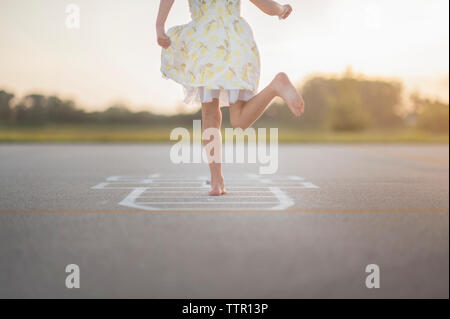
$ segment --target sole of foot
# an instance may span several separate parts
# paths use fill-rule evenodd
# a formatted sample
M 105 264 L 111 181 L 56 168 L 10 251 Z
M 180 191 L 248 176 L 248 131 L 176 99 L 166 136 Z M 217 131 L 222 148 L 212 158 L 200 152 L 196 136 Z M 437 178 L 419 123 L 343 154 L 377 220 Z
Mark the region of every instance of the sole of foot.
M 297 90 L 290 80 L 288 76 L 284 73 L 279 73 L 272 82 L 277 93 L 277 95 L 281 97 L 287 104 L 292 113 L 296 116 L 299 117 L 304 113 L 305 105 L 304 101 L 300 94 L 299 94 Z

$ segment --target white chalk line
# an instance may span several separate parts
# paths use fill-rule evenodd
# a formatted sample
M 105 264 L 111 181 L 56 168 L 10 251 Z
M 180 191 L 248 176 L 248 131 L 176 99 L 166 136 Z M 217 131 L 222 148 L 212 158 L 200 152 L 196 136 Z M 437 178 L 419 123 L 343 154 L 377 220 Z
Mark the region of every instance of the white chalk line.
M 112 182 L 101 183 L 98 185 L 107 185 L 111 184 L 116 185 L 165 185 L 169 184 L 182 185 L 189 185 L 194 186 L 198 185 L 202 185 L 207 181 L 201 182 L 157 182 L 153 181 L 151 182 L 120 182 L 110 183 Z M 276 183 L 278 187 L 279 186 L 288 186 L 305 185 L 309 185 L 312 183 L 306 182 L 294 182 L 290 183 L 284 182 L 280 182 L 282 183 Z M 256 181 L 252 183 L 244 183 L 249 181 L 242 181 L 245 182 L 239 185 L 244 186 L 251 186 L 261 184 L 270 184 L 274 182 L 272 181 Z
M 143 181 L 148 182 L 158 181 L 171 182 L 180 182 L 184 181 L 193 182 L 193 178 L 154 178 L 150 176 L 148 177 L 130 177 L 112 176 L 105 179 L 108 182 L 114 182 L 118 183 L 125 182 L 123 183 L 130 182 L 139 182 Z M 246 178 L 239 177 L 235 178 L 227 176 L 226 181 L 252 181 L 259 182 L 264 180 L 279 181 L 301 181 L 305 178 L 295 176 L 285 177 L 272 177 L 268 178 L 264 177 L 261 177 L 257 179 L 251 178 Z M 204 176 L 195 178 L 196 182 L 206 181 L 211 178 Z
M 131 184 L 140 185 L 157 185 L 162 184 L 160 185 L 171 184 L 181 184 L 196 185 L 200 185 L 203 183 L 201 182 L 181 182 L 183 181 L 177 182 L 173 181 L 169 182 L 163 181 L 153 181 L 151 182 L 134 182 L 136 183 L 128 182 L 116 182 L 113 184 L 122 184 L 129 185 L 127 184 L 133 185 Z M 285 182 L 280 182 L 282 183 L 277 183 L 277 186 L 292 185 L 303 184 L 306 182 L 291 182 L 293 183 Z M 264 181 L 256 181 L 252 183 L 248 183 L 247 185 L 262 184 L 266 184 L 273 183 L 273 181 L 266 181 L 262 180 Z M 243 181 L 244 183 L 249 181 Z
M 150 190 L 151 189 L 185 189 L 189 190 L 193 187 L 179 186 L 159 186 L 137 187 L 106 187 L 101 185 L 97 185 L 97 186 L 92 187 L 92 189 L 129 189 L 146 188 Z M 298 186 L 286 186 L 282 185 L 280 186 L 284 189 L 318 189 L 319 187 L 313 184 L 307 183 L 309 184 Z M 255 186 L 247 185 L 249 186 L 244 186 L 238 185 L 240 186 L 226 186 L 227 189 L 265 189 L 270 188 L 267 186 Z M 205 185 L 199 185 L 196 187 L 205 187 Z
M 286 209 L 294 205 L 295 204 L 293 200 L 283 192 L 281 190 L 279 187 L 271 187 L 270 189 L 274 195 L 278 198 L 279 203 L 280 204 L 276 206 L 270 209 L 274 210 L 279 210 Z
M 188 197 L 172 196 L 141 196 L 138 198 L 145 199 L 209 199 L 213 198 L 216 200 L 227 199 L 227 197 L 226 196 L 218 198 L 213 197 L 205 195 L 206 196 L 192 196 Z M 260 195 L 246 196 L 242 196 L 236 195 L 238 196 L 232 196 L 232 198 L 275 198 L 275 196 Z
M 149 192 L 149 194 L 165 194 L 169 193 L 178 194 L 208 194 L 204 192 L 206 191 L 205 190 L 191 191 L 173 191 L 171 190 L 157 191 L 158 190 Z M 227 191 L 228 191 L 227 195 L 239 194 L 252 193 L 250 194 L 258 193 L 262 193 L 266 194 L 267 193 L 272 193 L 269 191 L 260 190 L 258 191 L 242 191 L 236 190 L 230 191 L 227 187 Z M 207 195 L 206 195 L 202 197 L 207 197 Z
M 239 205 L 243 204 L 262 205 L 279 204 L 279 202 L 278 201 L 266 202 L 192 202 L 186 201 L 184 202 L 134 202 L 137 204 L 149 205 L 152 204 L 173 205 L 229 205 Z

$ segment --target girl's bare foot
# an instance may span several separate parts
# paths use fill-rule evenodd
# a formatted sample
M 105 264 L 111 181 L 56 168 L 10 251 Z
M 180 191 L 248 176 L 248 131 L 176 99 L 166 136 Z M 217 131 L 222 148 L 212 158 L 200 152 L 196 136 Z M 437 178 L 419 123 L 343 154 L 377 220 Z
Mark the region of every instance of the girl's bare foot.
M 227 192 L 224 186 L 224 180 L 223 176 L 219 176 L 221 177 L 213 178 L 211 180 L 211 189 L 209 193 L 210 196 L 221 196 L 226 194 Z
M 300 95 L 297 90 L 291 82 L 288 76 L 284 73 L 278 73 L 272 82 L 272 84 L 278 96 L 282 98 L 287 104 L 293 114 L 298 117 L 302 115 L 304 111 L 305 105 L 303 99 Z

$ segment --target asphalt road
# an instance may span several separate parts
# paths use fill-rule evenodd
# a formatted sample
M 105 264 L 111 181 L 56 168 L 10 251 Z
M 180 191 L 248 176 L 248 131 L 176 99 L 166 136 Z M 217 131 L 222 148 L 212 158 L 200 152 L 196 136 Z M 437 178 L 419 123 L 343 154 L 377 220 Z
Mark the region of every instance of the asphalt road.
M 258 164 L 228 164 L 224 167 L 229 194 L 222 198 L 206 197 L 208 169 L 204 164 L 173 165 L 169 159 L 170 145 L 29 145 L 0 145 L 0 297 L 75 298 L 83 297 L 194 298 L 449 298 L 449 146 L 363 145 L 280 145 L 278 173 L 272 176 L 258 175 Z M 377 263 L 381 273 L 381 288 L 367 290 L 365 266 Z M 65 268 L 69 263 L 80 266 L 80 289 L 67 289 Z

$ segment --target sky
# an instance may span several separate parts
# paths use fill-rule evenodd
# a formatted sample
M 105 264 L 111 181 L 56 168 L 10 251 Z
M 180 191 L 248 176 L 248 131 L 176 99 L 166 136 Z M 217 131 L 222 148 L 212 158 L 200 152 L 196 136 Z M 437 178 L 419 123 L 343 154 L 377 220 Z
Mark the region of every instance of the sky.
M 161 49 L 156 45 L 155 22 L 160 0 L 0 0 L 0 89 L 11 91 L 20 96 L 31 93 L 55 94 L 65 99 L 74 99 L 81 107 L 91 110 L 101 110 L 112 104 L 123 103 L 135 110 L 149 110 L 168 114 L 180 111 L 183 94 L 182 88 L 174 82 L 162 78 L 159 70 Z M 248 0 L 242 0 L 242 15 L 252 26 L 261 56 L 262 67 L 260 89 L 267 85 L 276 73 L 284 71 L 299 85 L 315 74 L 341 74 L 349 65 L 357 73 L 376 78 L 397 79 L 403 81 L 408 92 L 417 91 L 426 96 L 449 101 L 449 0 L 289 0 L 295 11 L 288 20 L 282 21 L 261 12 Z M 167 22 L 167 28 L 190 22 L 188 0 L 176 0 Z M 72 3 L 80 7 L 80 29 L 66 28 L 66 6 Z

